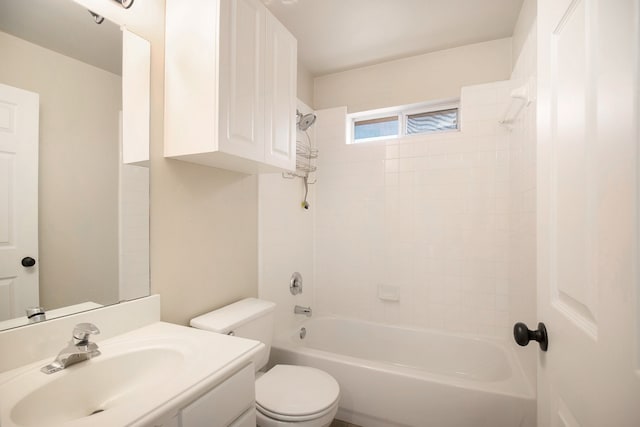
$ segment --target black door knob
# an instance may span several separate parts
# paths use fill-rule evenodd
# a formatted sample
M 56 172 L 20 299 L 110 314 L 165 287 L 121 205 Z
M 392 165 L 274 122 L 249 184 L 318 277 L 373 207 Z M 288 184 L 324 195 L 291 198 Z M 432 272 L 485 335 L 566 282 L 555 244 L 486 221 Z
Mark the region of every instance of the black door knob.
M 528 329 L 528 327 L 523 322 L 519 322 L 514 325 L 513 333 L 515 340 L 520 346 L 526 346 L 532 340 L 537 341 L 539 344 L 542 351 L 547 351 L 548 347 L 548 337 L 545 325 L 542 322 L 538 323 L 538 329 L 534 331 Z
M 21 261 L 22 266 L 27 267 L 32 267 L 36 264 L 36 260 L 30 257 L 24 257 Z

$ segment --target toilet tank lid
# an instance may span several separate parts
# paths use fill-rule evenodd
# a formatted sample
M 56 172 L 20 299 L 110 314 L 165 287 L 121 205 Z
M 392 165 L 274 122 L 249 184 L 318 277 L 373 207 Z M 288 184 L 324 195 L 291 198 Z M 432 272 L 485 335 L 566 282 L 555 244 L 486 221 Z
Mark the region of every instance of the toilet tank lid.
M 273 311 L 275 307 L 275 303 L 254 298 L 247 298 L 202 315 L 192 319 L 189 324 L 193 327 L 214 332 L 226 334 L 246 323 Z

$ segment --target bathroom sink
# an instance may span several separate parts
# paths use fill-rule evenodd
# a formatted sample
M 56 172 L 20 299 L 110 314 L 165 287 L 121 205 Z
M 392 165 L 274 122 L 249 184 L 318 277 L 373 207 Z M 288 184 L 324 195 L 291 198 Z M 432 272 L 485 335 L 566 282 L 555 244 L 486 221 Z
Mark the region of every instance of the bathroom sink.
M 234 338 L 161 322 L 153 324 L 113 338 L 97 342 L 102 354 L 87 361 L 78 363 L 58 372 L 47 374 L 40 372 L 40 368 L 51 361 L 54 357 L 0 374 L 0 425 L 4 427 L 79 426 L 145 426 L 175 412 L 224 378 L 225 370 L 239 360 L 246 364 L 262 344 L 254 341 Z
M 50 380 L 32 390 L 16 403 L 11 412 L 11 418 L 20 426 L 33 427 L 67 422 L 95 415 L 114 408 L 148 389 L 159 386 L 168 380 L 171 375 L 179 375 L 185 361 L 185 355 L 176 349 L 161 347 L 152 347 L 119 353 L 105 357 L 101 356 L 70 367 L 45 379 Z

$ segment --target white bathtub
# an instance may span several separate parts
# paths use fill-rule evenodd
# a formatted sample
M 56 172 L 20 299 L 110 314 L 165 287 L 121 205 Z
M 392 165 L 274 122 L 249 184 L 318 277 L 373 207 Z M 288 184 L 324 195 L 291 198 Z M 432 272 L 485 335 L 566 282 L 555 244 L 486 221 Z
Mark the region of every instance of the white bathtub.
M 302 325 L 306 330 L 306 338 L 300 339 L 300 328 L 276 338 L 271 352 L 271 364 L 283 363 L 313 366 L 330 373 L 340 384 L 342 396 L 337 418 L 365 427 L 413 426 L 422 427 L 535 427 L 535 396 L 514 355 L 505 343 L 495 340 L 445 334 L 426 330 L 408 329 L 335 317 L 317 317 L 309 320 Z

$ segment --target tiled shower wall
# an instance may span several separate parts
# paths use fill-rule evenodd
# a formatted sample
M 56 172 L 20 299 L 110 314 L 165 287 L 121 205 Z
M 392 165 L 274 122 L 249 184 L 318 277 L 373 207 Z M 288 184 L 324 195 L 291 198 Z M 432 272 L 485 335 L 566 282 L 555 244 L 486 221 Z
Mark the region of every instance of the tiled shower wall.
M 509 302 L 509 213 L 510 209 L 509 132 L 497 123 L 505 111 L 513 84 L 508 81 L 463 88 L 461 96 L 461 131 L 433 134 L 372 143 L 346 144 L 346 108 L 319 110 L 316 128 L 316 141 L 320 151 L 315 213 L 315 307 L 317 311 L 373 321 L 495 336 L 510 335 Z
M 314 306 L 314 247 L 315 185 L 309 185 L 308 201 L 311 209 L 306 210 L 302 208 L 301 203 L 304 197 L 304 186 L 301 178 L 288 179 L 279 173 L 273 174 L 260 174 L 258 178 L 259 238 L 259 297 L 276 303 L 275 318 L 277 332 L 287 331 L 306 317 L 294 314 L 294 305 Z M 303 293 L 293 296 L 289 290 L 289 282 L 292 273 L 298 271 L 303 277 Z M 305 133 L 298 130 L 297 137 L 301 144 L 314 143 L 314 126 Z M 304 114 L 312 110 L 300 102 L 298 108 Z M 310 178 L 312 183 L 315 179 L 313 173 Z
M 303 210 L 300 205 L 305 192 L 300 178 L 292 180 L 283 178 L 280 174 L 260 174 L 259 180 L 259 297 L 276 303 L 275 319 L 277 332 L 289 331 L 297 322 L 302 321 L 306 317 L 294 314 L 294 305 L 313 306 L 313 282 L 314 276 L 313 253 L 313 218 L 314 212 L 313 187 L 309 198 L 310 210 Z M 292 273 L 298 271 L 303 277 L 303 293 L 293 297 L 289 290 L 289 282 Z

